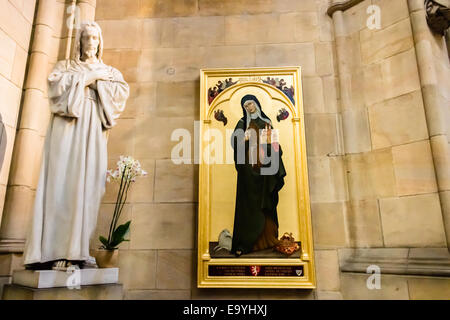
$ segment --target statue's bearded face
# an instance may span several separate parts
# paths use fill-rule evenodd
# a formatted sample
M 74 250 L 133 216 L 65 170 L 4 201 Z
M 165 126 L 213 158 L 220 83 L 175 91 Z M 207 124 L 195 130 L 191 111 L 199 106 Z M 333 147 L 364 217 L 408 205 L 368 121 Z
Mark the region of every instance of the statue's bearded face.
M 99 33 L 97 29 L 93 27 L 88 27 L 83 31 L 82 35 L 81 40 L 82 55 L 84 59 L 83 60 L 92 58 L 96 57 L 96 56 L 98 52 L 100 41 L 100 37 Z

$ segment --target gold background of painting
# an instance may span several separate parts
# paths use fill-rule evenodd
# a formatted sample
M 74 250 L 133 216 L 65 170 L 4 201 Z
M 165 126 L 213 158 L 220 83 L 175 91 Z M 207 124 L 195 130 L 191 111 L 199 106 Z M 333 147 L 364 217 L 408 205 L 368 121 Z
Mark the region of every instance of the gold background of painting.
M 300 67 L 289 68 L 211 69 L 201 71 L 201 97 L 200 116 L 201 124 L 200 137 L 201 145 L 200 154 L 202 159 L 199 172 L 199 218 L 198 287 L 256 287 L 279 288 L 315 288 L 313 256 L 307 169 L 306 164 L 306 149 L 305 142 Z M 224 259 L 212 259 L 209 254 L 209 242 L 218 240 L 219 233 L 226 228 L 232 233 L 233 227 L 237 176 L 234 166 L 230 137 L 237 123 L 242 116 L 241 98 L 247 94 L 254 94 L 260 102 L 263 110 L 272 121 L 273 127 L 279 130 L 280 144 L 283 150 L 283 160 L 287 174 L 284 188 L 279 192 L 280 199 L 278 207 L 279 229 L 280 236 L 285 232 L 292 232 L 296 240 L 302 242 L 302 255 L 297 259 L 252 259 L 246 258 Z M 304 265 L 304 276 L 296 278 L 288 277 L 210 277 L 207 272 L 209 264 L 232 265 Z M 292 104 L 288 97 L 276 88 L 270 85 L 254 81 L 260 76 L 265 80 L 267 76 L 283 78 L 289 84 L 294 84 L 296 107 Z M 211 105 L 208 104 L 208 89 L 220 80 L 231 78 L 248 78 L 250 81 L 243 81 L 225 90 L 215 98 Z M 222 109 L 229 123 L 225 126 L 214 118 L 214 110 Z M 288 119 L 277 123 L 276 116 L 280 108 L 286 108 L 290 115 Z M 222 158 L 213 148 L 224 150 Z

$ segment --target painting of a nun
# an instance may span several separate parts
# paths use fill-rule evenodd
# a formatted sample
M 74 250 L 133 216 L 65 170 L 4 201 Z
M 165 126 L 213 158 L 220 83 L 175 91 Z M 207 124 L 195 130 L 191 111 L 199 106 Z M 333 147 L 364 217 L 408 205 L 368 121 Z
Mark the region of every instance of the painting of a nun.
M 286 174 L 282 159 L 282 149 L 278 142 L 272 141 L 272 121 L 263 111 L 260 103 L 255 95 L 245 95 L 241 101 L 243 116 L 238 122 L 232 136 L 232 145 L 234 153 L 234 160 L 237 173 L 237 183 L 232 248 L 231 252 L 237 256 L 256 251 L 272 248 L 278 244 L 278 231 L 279 227 L 277 209 L 279 198 L 278 193 L 283 187 Z

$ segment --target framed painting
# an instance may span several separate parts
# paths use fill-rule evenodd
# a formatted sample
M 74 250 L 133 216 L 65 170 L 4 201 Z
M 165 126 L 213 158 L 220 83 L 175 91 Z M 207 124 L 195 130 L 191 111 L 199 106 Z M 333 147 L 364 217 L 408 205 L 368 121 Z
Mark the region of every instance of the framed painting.
M 200 100 L 200 143 L 198 245 L 198 288 L 315 288 L 315 275 L 310 210 L 301 75 L 301 67 L 284 67 L 280 68 L 215 69 L 201 69 Z

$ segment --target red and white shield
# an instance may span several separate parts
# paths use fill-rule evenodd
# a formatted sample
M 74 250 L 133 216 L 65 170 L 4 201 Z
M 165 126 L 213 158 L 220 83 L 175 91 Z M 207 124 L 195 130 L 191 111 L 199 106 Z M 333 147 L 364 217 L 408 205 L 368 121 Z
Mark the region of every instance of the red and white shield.
M 258 276 L 261 270 L 261 267 L 259 266 L 252 266 L 250 267 L 252 275 L 254 276 Z

